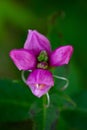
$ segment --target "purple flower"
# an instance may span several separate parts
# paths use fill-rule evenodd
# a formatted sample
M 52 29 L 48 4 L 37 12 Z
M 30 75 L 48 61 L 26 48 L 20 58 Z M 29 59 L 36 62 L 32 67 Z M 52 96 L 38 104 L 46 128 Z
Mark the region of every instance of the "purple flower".
M 53 85 L 54 87 L 54 81 L 52 73 L 50 71 L 50 67 L 62 66 L 63 65 L 68 64 L 73 52 L 73 47 L 70 45 L 62 46 L 53 51 L 51 49 L 50 43 L 48 39 L 46 37 L 35 30 L 34 31 L 30 30 L 29 30 L 27 38 L 24 45 L 24 48 L 20 49 L 14 49 L 10 51 L 10 56 L 14 63 L 20 71 L 21 70 L 25 71 L 28 70 L 32 70 L 26 81 L 26 83 L 29 87 L 31 89 L 32 93 L 38 97 L 40 97 L 49 91 L 49 90 Z

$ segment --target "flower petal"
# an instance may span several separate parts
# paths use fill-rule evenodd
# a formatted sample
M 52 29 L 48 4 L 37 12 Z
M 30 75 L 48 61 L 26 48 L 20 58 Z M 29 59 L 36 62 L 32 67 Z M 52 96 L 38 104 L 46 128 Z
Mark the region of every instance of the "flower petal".
M 69 64 L 68 63 L 72 55 L 73 51 L 73 47 L 70 45 L 66 45 L 68 46 L 62 46 L 53 51 L 50 57 L 50 65 L 53 66 L 61 66 L 65 64 Z
M 24 45 L 25 50 L 26 49 L 33 50 L 33 51 L 37 56 L 41 50 L 45 50 L 49 53 L 48 54 L 51 52 L 51 48 L 49 40 L 43 35 L 38 32 L 35 30 L 34 31 L 30 30 L 29 29 L 27 39 Z
M 47 70 L 39 69 L 37 69 L 32 72 L 30 74 L 27 80 L 27 84 L 30 88 L 32 92 L 35 96 L 40 97 L 46 93 L 47 93 L 50 88 L 54 85 L 54 81 L 53 78 L 52 73 Z
M 32 52 L 27 51 L 29 50 L 23 49 L 13 49 L 12 51 L 11 49 L 10 56 L 14 63 L 17 67 L 19 70 L 30 70 L 34 69 L 36 64 L 36 60 L 33 54 L 32 53 Z

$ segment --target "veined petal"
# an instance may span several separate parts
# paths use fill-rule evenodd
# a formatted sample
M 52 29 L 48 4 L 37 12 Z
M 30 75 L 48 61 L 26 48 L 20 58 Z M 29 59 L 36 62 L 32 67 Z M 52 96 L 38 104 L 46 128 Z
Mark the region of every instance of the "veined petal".
M 28 35 L 25 43 L 24 46 L 25 49 L 33 50 L 33 52 L 37 55 L 38 55 L 40 51 L 45 50 L 49 53 L 48 54 L 51 52 L 51 48 L 49 40 L 43 35 L 38 32 L 35 30 L 34 31 L 30 30 L 28 31 Z
M 52 73 L 47 70 L 39 69 L 37 69 L 32 72 L 30 74 L 26 82 L 27 84 L 30 88 L 32 92 L 35 96 L 40 97 L 46 93 L 47 93 L 50 88 L 54 85 L 54 81 L 53 78 Z
M 51 53 L 50 60 L 50 65 L 53 66 L 61 66 L 65 64 L 69 64 L 68 63 L 72 55 L 73 51 L 73 47 L 70 45 L 66 45 L 68 46 L 62 46 L 58 48 Z
M 19 70 L 30 70 L 34 69 L 36 65 L 36 61 L 35 57 L 32 53 L 32 52 L 27 51 L 29 50 L 23 49 L 13 49 L 12 51 L 11 49 L 10 56 L 14 63 L 17 67 Z

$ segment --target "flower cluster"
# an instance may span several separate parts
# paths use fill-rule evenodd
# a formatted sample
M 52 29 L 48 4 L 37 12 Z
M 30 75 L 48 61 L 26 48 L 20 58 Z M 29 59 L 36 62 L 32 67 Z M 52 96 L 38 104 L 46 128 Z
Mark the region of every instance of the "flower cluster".
M 63 65 L 68 64 L 69 61 L 72 55 L 73 51 L 73 47 L 70 45 L 62 46 L 53 51 L 51 50 L 51 46 L 49 41 L 46 37 L 35 30 L 29 30 L 28 33 L 28 35 L 23 48 L 19 49 L 14 49 L 10 51 L 10 56 L 14 63 L 17 67 L 20 70 L 27 71 L 25 70 L 31 71 L 26 81 L 26 83 L 29 87 L 34 95 L 38 97 L 40 97 L 48 92 L 49 89 L 53 86 L 54 86 L 54 81 L 52 73 L 50 71 L 50 67 L 62 66 Z

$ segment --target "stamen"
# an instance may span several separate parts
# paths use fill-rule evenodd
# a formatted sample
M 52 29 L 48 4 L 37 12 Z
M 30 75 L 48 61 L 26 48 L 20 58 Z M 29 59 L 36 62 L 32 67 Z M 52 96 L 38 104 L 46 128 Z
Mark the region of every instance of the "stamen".
M 50 97 L 48 91 L 46 94 L 47 100 L 47 104 L 45 104 L 45 107 L 48 108 L 50 104 Z
M 54 75 L 54 77 L 62 80 L 66 81 L 66 83 L 61 89 L 61 90 L 65 90 L 68 86 L 69 84 L 69 80 L 67 78 L 59 76 Z

